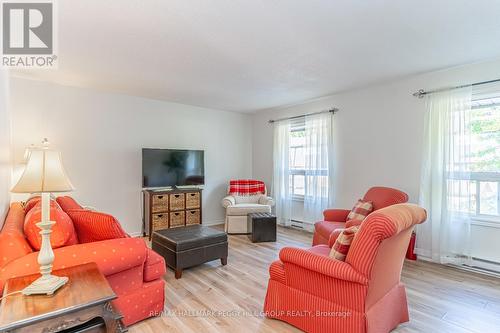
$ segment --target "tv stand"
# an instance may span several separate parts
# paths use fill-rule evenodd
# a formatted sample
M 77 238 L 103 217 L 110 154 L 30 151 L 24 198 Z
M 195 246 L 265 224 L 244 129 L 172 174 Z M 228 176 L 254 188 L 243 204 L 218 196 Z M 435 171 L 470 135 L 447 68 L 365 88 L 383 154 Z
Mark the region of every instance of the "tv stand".
M 144 235 L 148 235 L 150 240 L 154 231 L 164 229 L 173 228 L 202 223 L 202 188 L 190 188 L 154 189 L 147 189 L 142 191 L 143 195 L 143 225 Z

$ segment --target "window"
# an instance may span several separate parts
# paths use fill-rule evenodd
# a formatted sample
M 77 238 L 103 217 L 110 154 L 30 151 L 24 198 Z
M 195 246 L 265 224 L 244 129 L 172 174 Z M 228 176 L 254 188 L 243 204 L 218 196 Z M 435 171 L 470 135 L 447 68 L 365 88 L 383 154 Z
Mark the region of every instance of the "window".
M 291 127 L 289 136 L 290 136 L 289 166 L 290 172 L 290 176 L 289 180 L 290 184 L 290 192 L 294 200 L 303 200 L 305 193 L 305 152 L 306 138 L 304 118 L 293 122 Z
M 448 178 L 449 201 L 453 211 L 472 214 L 474 219 L 493 222 L 500 222 L 500 96 L 473 96 L 472 109 L 468 118 L 470 129 L 470 157 L 466 169 L 471 171 L 466 173 L 455 173 Z
M 289 166 L 290 176 L 289 178 L 290 192 L 294 200 L 304 200 L 305 193 L 312 193 L 315 195 L 328 195 L 328 163 L 326 162 L 328 158 L 328 152 L 327 142 L 317 143 L 314 149 L 309 148 L 309 153 L 306 146 L 306 128 L 304 118 L 293 121 L 290 129 L 289 138 L 290 145 L 289 152 Z M 310 165 L 306 165 L 306 158 L 308 158 Z M 323 155 L 325 156 L 319 157 L 316 155 Z M 310 138 L 310 142 L 315 140 Z M 317 167 L 312 166 L 317 164 Z

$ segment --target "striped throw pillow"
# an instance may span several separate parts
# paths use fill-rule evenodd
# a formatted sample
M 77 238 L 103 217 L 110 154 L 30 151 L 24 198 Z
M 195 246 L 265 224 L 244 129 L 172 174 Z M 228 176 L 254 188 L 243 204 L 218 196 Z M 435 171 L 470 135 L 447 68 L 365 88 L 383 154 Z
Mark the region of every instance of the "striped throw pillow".
M 354 226 L 343 230 L 337 238 L 336 242 L 332 247 L 329 256 L 330 257 L 344 262 L 348 252 L 355 235 L 359 229 L 359 226 Z
M 373 209 L 373 205 L 372 201 L 366 201 L 359 199 L 348 215 L 347 220 L 364 220 L 366 216 L 370 214 L 371 213 Z

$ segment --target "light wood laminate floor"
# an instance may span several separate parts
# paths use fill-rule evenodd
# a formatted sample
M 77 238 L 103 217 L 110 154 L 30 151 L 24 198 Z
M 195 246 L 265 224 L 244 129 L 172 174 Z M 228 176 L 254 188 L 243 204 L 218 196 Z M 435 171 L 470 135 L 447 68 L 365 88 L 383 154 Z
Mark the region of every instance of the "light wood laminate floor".
M 305 247 L 311 245 L 312 235 L 304 232 L 278 227 L 278 241 L 274 243 L 251 243 L 246 236 L 229 236 L 229 254 L 227 266 L 221 266 L 219 260 L 185 270 L 181 279 L 176 280 L 172 270 L 168 270 L 166 277 L 166 311 L 163 316 L 146 320 L 130 327 L 130 332 L 229 332 L 233 333 L 256 332 L 300 332 L 299 330 L 285 323 L 259 316 L 265 296 L 269 274 L 268 269 L 270 263 L 278 258 L 279 249 L 286 246 Z M 401 278 L 406 283 L 410 313 L 410 322 L 399 326 L 394 332 L 437 332 L 464 333 L 468 332 L 487 333 L 500 332 L 500 279 L 421 261 L 416 262 L 406 261 Z

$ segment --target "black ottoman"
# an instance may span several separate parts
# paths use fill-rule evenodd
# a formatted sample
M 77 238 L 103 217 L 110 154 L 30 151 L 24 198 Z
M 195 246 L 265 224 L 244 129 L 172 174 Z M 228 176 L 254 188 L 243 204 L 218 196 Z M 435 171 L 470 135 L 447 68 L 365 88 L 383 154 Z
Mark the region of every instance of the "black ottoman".
M 217 259 L 221 260 L 222 266 L 227 264 L 228 249 L 227 234 L 216 229 L 200 225 L 190 226 L 159 230 L 154 232 L 152 236 L 152 249 L 159 254 L 164 257 L 167 265 L 175 270 L 175 275 L 176 279 L 181 278 L 183 269 Z
M 249 237 L 252 242 L 276 242 L 276 217 L 269 213 L 249 213 L 247 219 L 247 228 L 250 233 Z

